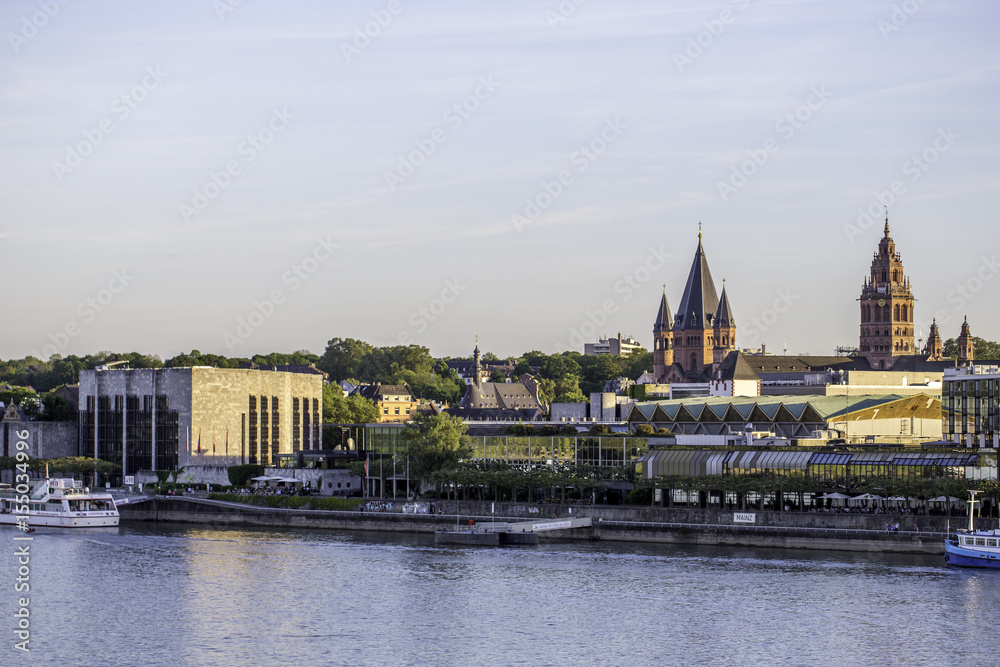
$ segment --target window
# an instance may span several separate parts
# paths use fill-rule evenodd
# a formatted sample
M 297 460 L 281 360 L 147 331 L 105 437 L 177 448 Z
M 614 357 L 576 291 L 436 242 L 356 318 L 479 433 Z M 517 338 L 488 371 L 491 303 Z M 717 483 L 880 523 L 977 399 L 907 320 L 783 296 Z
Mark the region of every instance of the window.
M 400 413 L 400 409 L 397 405 L 397 407 L 395 407 L 395 415 L 399 415 Z
M 248 462 L 251 464 L 257 464 L 258 460 L 257 456 L 258 452 L 258 423 L 257 400 L 257 396 L 249 396 L 249 416 L 248 439 L 249 457 Z
M 383 409 L 383 415 L 388 415 L 389 413 L 389 411 L 388 406 L 384 406 Z

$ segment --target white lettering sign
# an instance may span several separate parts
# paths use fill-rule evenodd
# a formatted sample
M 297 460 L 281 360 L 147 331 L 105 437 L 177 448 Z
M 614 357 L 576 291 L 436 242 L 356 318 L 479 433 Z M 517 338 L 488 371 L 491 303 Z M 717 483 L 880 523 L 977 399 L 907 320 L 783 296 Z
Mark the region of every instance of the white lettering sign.
M 532 525 L 532 531 L 563 529 L 566 528 L 572 528 L 572 521 L 556 521 L 558 522 L 537 523 Z
M 734 523 L 744 523 L 755 524 L 755 513 L 734 513 Z

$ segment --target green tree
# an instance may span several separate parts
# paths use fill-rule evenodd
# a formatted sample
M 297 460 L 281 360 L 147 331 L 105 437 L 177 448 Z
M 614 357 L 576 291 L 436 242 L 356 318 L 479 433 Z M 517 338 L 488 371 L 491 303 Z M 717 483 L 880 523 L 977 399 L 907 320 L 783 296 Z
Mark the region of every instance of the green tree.
M 1000 359 L 1000 343 L 973 336 L 973 354 L 975 360 L 995 360 Z M 958 355 L 957 339 L 953 338 L 949 338 L 943 343 L 942 350 L 942 356 L 956 359 Z
M 42 405 L 41 418 L 47 421 L 58 421 L 65 422 L 77 420 L 77 415 L 73 413 L 67 400 L 50 392 L 42 395 L 41 400 Z
M 554 355 L 546 357 L 541 364 L 540 375 L 545 378 L 556 380 L 571 376 L 579 379 L 583 373 L 580 364 L 573 358 L 568 355 Z
M 555 395 L 554 402 L 567 403 L 573 403 L 586 402 L 587 399 L 581 391 L 577 377 L 573 376 L 569 376 L 560 379 L 555 382 L 554 391 Z
M 402 436 L 404 444 L 404 454 L 408 460 L 411 473 L 417 479 L 430 480 L 433 473 L 441 470 L 456 468 L 461 461 L 471 456 L 472 452 L 471 439 L 466 435 L 467 425 L 459 418 L 444 413 L 436 415 L 417 415 L 404 429 Z
M 641 376 L 644 371 L 653 371 L 653 353 L 644 349 L 638 349 L 632 351 L 625 359 L 626 363 L 625 376 L 632 380 L 636 380 Z
M 364 424 L 377 422 L 379 417 L 377 407 L 374 403 L 359 395 L 344 397 L 340 385 L 332 384 L 323 386 L 323 423 L 340 424 Z
M 331 382 L 335 382 L 349 378 L 361 377 L 361 368 L 365 361 L 375 349 L 366 342 L 351 338 L 342 339 L 338 337 L 330 340 L 324 353 L 317 364 L 318 368 L 329 374 Z
M 24 401 L 29 399 L 33 400 L 37 398 L 37 394 L 31 387 L 21 387 L 13 386 L 5 390 L 0 390 L 0 399 L 5 406 L 12 403 L 19 405 Z
M 501 370 L 495 370 L 491 372 L 489 377 L 489 381 L 494 383 L 498 383 L 502 384 L 506 382 L 506 376 Z

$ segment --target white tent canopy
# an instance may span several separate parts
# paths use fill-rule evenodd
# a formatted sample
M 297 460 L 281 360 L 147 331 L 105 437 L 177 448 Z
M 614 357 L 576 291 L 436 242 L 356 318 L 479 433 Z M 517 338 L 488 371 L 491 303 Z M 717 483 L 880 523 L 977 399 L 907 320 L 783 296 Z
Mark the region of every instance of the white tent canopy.
M 884 500 L 884 497 L 874 494 L 866 493 L 861 495 L 851 498 L 852 501 L 865 501 Z
M 955 497 L 949 496 L 947 497 L 942 495 L 936 498 L 930 500 L 927 502 L 932 502 L 943 503 L 948 502 L 953 504 L 956 503 L 964 503 L 965 501 L 961 499 Z
M 269 476 L 264 476 L 252 477 L 251 480 L 260 484 L 268 485 L 273 484 L 275 485 L 280 484 L 303 484 L 304 481 L 289 477 Z
M 824 494 L 817 498 L 821 499 L 842 500 L 851 498 L 848 495 L 837 492 L 830 493 Z

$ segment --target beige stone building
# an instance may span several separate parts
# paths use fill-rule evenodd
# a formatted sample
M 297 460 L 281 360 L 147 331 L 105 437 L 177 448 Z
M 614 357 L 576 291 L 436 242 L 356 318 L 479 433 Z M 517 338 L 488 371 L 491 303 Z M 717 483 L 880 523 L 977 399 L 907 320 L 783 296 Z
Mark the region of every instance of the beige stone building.
M 190 466 L 227 466 L 243 463 L 274 464 L 278 455 L 322 448 L 322 375 L 251 369 L 224 369 L 208 367 L 80 371 L 80 453 L 121 464 L 125 475 Z

